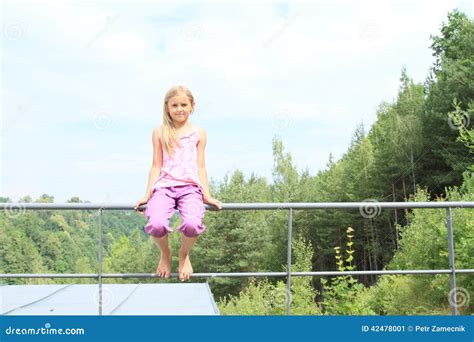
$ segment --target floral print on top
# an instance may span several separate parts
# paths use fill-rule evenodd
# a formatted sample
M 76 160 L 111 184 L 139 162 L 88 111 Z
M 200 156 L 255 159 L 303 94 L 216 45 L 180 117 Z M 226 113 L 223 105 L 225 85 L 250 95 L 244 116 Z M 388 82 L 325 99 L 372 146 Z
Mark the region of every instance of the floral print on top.
M 154 184 L 153 189 L 181 185 L 196 184 L 202 189 L 198 175 L 197 154 L 197 146 L 199 142 L 199 131 L 197 130 L 179 138 L 181 146 L 174 146 L 174 151 L 171 157 L 163 146 L 163 163 L 160 174 Z

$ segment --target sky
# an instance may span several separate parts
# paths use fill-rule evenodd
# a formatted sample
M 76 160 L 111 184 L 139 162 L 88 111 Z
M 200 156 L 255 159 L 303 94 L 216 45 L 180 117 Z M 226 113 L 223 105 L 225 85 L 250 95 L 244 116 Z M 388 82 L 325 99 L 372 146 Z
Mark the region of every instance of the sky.
M 272 181 L 272 139 L 280 138 L 298 170 L 308 169 L 312 175 L 325 168 L 331 154 L 338 160 L 347 149 L 356 126 L 363 122 L 367 132 L 375 121 L 378 105 L 396 99 L 402 67 L 415 82 L 424 81 L 433 62 L 430 35 L 437 35 L 450 10 L 457 8 L 472 17 L 474 4 L 473 0 L 418 1 L 61 1 L 9 1 L 2 2 L 1 79 L 1 139 L 0 196 L 10 197 L 14 201 L 28 194 L 36 199 L 44 193 L 54 196 L 57 203 L 62 203 L 74 196 L 93 202 L 132 204 L 145 193 L 152 156 L 151 136 L 153 128 L 161 124 L 164 93 L 176 84 L 186 85 L 193 93 L 197 107 L 190 120 L 207 131 L 206 163 L 209 179 L 218 183 L 238 169 L 248 176 L 253 173 Z

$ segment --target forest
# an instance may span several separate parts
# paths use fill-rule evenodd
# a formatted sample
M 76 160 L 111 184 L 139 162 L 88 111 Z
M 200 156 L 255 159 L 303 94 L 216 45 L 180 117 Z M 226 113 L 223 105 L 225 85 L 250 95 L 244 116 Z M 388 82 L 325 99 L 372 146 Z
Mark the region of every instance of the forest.
M 427 67 L 427 77 L 423 83 L 415 83 L 405 68 L 401 66 L 399 91 L 395 99 L 378 105 L 376 122 L 368 129 L 362 125 L 355 128 L 350 145 L 339 161 L 330 156 L 325 168 L 313 175 L 306 169 L 298 170 L 280 138 L 273 139 L 272 181 L 254 174 L 245 175 L 239 170 L 219 182 L 210 182 L 211 193 L 223 203 L 280 202 L 335 202 L 474 201 L 474 132 L 473 128 L 474 98 L 474 21 L 462 12 L 456 10 L 449 12 L 438 36 L 430 37 L 434 64 Z M 411 210 L 379 210 L 373 215 L 364 215 L 358 210 L 293 210 L 293 250 L 292 271 L 400 270 L 407 269 L 449 269 L 445 209 L 415 209 Z M 331 277 L 292 277 L 292 315 L 450 315 L 448 274 L 428 275 L 337 276 Z M 5 210 L 0 215 L 0 273 L 97 273 L 98 216 L 96 211 L 51 210 L 30 210 L 18 213 Z M 205 222 L 207 229 L 191 252 L 194 272 L 281 272 L 286 270 L 287 246 L 287 210 L 224 210 L 206 212 Z M 154 273 L 159 259 L 159 250 L 142 229 L 146 222 L 145 217 L 135 212 L 106 210 L 103 214 L 104 246 L 103 273 Z M 279 315 L 285 313 L 286 278 L 192 278 L 192 282 L 208 282 L 222 315 Z M 468 269 L 474 266 L 474 209 L 453 209 L 453 218 L 456 269 Z M 461 314 L 474 314 L 474 274 L 456 274 L 457 287 L 473 298 L 458 308 Z M 95 279 L 2 279 L 5 284 L 95 283 Z M 139 283 L 176 282 L 176 279 L 105 279 L 106 283 Z M 26 194 L 19 202 L 54 203 L 53 195 L 44 194 L 35 200 Z M 179 247 L 179 234 L 171 234 L 171 248 L 176 252 Z M 173 227 L 179 226 L 180 218 L 176 213 L 171 221 Z M 74 196 L 68 203 L 88 202 Z M 1 197 L 0 202 L 12 202 L 9 197 Z M 173 270 L 177 270 L 177 257 L 173 262 Z

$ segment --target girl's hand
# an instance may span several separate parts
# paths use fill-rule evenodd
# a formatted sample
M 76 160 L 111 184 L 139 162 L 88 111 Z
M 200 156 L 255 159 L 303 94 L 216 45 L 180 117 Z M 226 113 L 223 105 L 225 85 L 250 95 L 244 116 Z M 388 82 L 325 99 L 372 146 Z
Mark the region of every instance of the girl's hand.
M 220 210 L 221 208 L 222 210 L 222 205 L 220 201 L 211 197 L 204 197 L 203 199 L 204 203 L 215 206 L 216 207 Z
M 145 197 L 142 198 L 137 201 L 134 207 L 134 210 L 137 211 L 138 211 L 138 209 L 142 204 L 146 204 L 150 198 L 145 196 Z

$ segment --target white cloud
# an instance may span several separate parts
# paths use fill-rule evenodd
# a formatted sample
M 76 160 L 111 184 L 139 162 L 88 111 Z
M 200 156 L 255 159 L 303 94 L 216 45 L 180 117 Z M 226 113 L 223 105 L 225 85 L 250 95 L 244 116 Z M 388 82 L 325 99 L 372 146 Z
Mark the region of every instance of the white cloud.
M 107 155 L 85 159 L 77 160 L 72 165 L 79 173 L 98 175 L 104 174 L 108 175 L 117 172 L 121 174 L 134 174 L 142 172 L 145 168 L 149 168 L 150 164 L 148 156 L 142 155 L 136 155 L 132 153 L 124 154 L 126 153 L 113 153 Z

